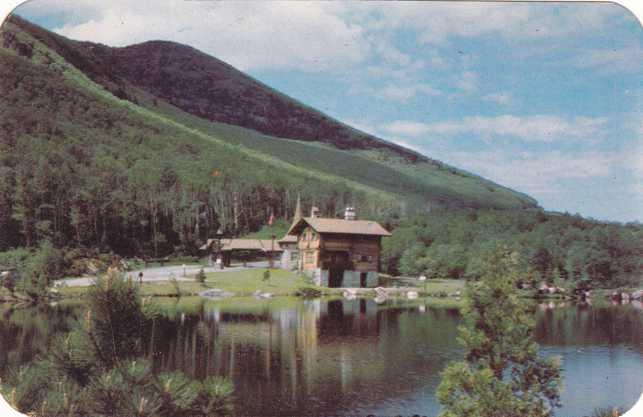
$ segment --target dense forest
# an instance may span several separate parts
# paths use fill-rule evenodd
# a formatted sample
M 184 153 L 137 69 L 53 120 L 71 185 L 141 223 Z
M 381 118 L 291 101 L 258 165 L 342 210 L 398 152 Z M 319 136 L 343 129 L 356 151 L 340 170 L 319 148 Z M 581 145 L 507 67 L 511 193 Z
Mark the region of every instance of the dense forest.
M 636 286 L 640 284 L 643 271 L 643 227 L 637 223 L 628 224 L 608 223 L 585 219 L 577 215 L 522 211 L 478 210 L 442 211 L 404 222 L 395 229 L 392 237 L 384 241 L 383 252 L 384 267 L 390 274 L 417 275 L 423 274 L 430 278 L 455 278 L 478 279 L 481 273 L 482 263 L 499 243 L 504 243 L 520 253 L 525 273 L 525 281 L 535 284 L 545 281 L 561 286 L 573 283 L 582 283 L 598 287 Z

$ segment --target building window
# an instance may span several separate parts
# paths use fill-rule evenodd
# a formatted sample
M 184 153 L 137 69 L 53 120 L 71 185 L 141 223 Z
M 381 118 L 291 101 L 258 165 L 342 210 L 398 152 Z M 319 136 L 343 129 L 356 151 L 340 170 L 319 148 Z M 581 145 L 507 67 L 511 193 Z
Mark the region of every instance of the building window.
M 297 261 L 298 259 L 298 252 L 294 251 L 293 250 L 290 254 L 290 260 L 293 261 Z
M 309 264 L 314 263 L 314 252 L 312 251 L 307 251 L 309 252 L 305 252 L 305 259 L 304 257 L 305 263 Z
M 373 258 L 371 255 L 358 254 L 357 257 L 359 262 L 372 262 Z

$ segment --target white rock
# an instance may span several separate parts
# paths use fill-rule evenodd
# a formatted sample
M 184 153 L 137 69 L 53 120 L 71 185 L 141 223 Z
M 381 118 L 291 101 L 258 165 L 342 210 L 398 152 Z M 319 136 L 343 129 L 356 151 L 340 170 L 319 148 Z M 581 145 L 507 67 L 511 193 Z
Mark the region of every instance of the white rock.
M 414 291 L 408 291 L 407 294 L 406 293 L 408 299 L 417 299 L 418 297 L 418 292 Z
M 377 304 L 381 304 L 386 302 L 387 301 L 387 297 L 378 295 L 378 296 L 374 298 L 374 302 Z

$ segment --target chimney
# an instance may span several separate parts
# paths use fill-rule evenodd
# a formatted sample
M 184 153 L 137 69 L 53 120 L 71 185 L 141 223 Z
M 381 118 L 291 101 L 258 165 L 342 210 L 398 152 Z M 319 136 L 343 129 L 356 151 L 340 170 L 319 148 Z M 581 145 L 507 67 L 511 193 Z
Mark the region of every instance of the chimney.
M 355 220 L 356 218 L 355 210 L 354 207 L 346 207 L 345 210 L 344 219 L 347 220 Z
M 311 218 L 318 218 L 319 216 L 319 208 L 314 206 L 311 209 Z

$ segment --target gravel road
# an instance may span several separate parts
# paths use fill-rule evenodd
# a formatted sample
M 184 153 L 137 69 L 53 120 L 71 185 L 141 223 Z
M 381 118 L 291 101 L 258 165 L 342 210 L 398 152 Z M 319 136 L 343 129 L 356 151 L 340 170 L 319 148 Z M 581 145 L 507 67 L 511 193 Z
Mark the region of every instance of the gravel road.
M 134 279 L 138 279 L 139 272 L 143 272 L 143 282 L 152 282 L 165 281 L 169 280 L 172 275 L 179 281 L 193 281 L 196 274 L 202 267 L 205 273 L 216 272 L 229 272 L 257 268 L 265 268 L 269 266 L 267 261 L 260 262 L 249 262 L 246 267 L 238 265 L 227 267 L 222 270 L 217 267 L 204 266 L 197 264 L 186 264 L 184 269 L 182 265 L 178 265 L 159 267 L 151 267 L 146 269 L 129 271 L 126 274 Z M 94 281 L 94 277 L 82 277 L 78 278 L 69 278 L 57 281 L 62 283 L 67 286 L 90 286 Z

